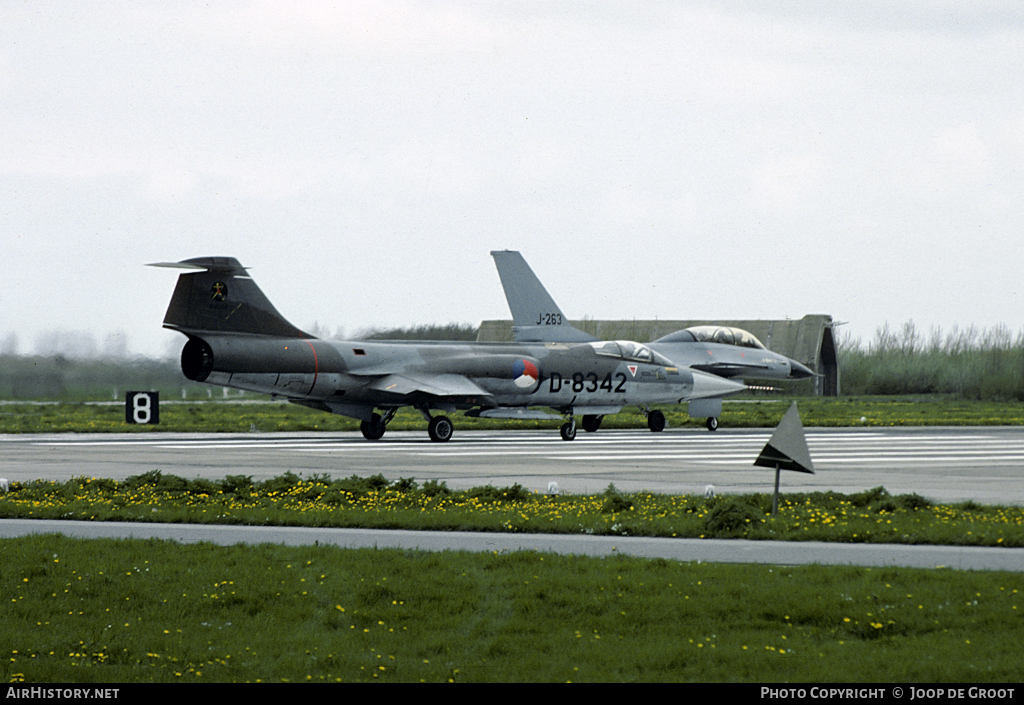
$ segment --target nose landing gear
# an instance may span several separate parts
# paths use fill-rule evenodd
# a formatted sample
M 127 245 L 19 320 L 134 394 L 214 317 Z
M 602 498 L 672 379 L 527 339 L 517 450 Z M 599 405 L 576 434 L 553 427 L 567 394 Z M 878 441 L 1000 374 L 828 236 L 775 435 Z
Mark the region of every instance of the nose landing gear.
M 576 423 L 574 418 L 570 414 L 569 421 L 561 426 L 560 431 L 561 438 L 566 441 L 573 441 L 576 437 Z

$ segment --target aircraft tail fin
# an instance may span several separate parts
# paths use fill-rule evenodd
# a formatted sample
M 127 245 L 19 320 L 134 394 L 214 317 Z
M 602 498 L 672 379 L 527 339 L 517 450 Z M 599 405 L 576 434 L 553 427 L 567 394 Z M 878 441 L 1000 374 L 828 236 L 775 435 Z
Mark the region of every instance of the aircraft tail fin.
M 297 328 L 285 319 L 270 302 L 237 259 L 229 257 L 203 257 L 170 263 L 155 263 L 149 266 L 177 268 L 191 271 L 180 275 L 163 322 L 164 327 L 189 334 L 201 332 L 219 332 L 246 333 L 279 337 L 306 338 L 313 337 Z
M 513 333 L 517 342 L 591 342 L 599 339 L 572 326 L 519 252 L 506 250 L 490 252 L 496 265 L 513 319 Z

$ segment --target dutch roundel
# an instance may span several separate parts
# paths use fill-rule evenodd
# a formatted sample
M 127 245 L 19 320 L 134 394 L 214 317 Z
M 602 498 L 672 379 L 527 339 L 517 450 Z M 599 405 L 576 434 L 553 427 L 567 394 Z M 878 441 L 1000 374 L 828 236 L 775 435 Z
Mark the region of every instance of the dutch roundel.
M 538 383 L 539 379 L 539 371 L 537 365 L 529 360 L 525 359 L 521 359 L 513 363 L 513 378 L 515 383 L 518 387 L 525 388 L 531 387 Z

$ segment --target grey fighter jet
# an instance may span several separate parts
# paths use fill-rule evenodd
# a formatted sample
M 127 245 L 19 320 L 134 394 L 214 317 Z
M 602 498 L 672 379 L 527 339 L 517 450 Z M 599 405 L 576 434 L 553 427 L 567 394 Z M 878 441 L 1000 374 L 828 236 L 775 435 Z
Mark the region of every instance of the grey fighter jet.
M 724 378 L 795 380 L 811 377 L 814 373 L 801 363 L 767 349 L 755 336 L 741 329 L 717 326 L 698 326 L 678 331 L 649 343 L 648 347 L 653 351 L 692 371 L 706 372 Z M 515 341 L 523 343 L 552 342 L 593 342 L 598 338 L 572 326 L 518 251 L 492 251 L 513 318 L 513 334 Z M 691 400 L 688 413 L 695 417 L 705 417 L 708 430 L 716 430 L 721 409 L 722 396 Z M 601 416 L 588 414 L 583 417 L 584 428 L 589 431 L 596 431 L 601 422 Z
M 427 420 L 429 437 L 434 441 L 449 441 L 455 427 L 447 415 L 461 409 L 471 416 L 522 419 L 567 419 L 561 427 L 561 438 L 572 441 L 576 434 L 575 413 L 593 416 L 616 413 L 626 405 L 667 404 L 702 398 L 717 398 L 743 390 L 744 384 L 679 366 L 646 345 L 624 341 L 477 344 L 461 343 L 337 341 L 317 339 L 292 325 L 278 312 L 235 258 L 206 257 L 153 265 L 190 270 L 180 275 L 162 325 L 187 335 L 180 362 L 185 377 L 195 381 L 273 395 L 301 405 L 358 419 L 365 438 L 379 440 L 399 407 L 417 408 Z M 653 419 L 651 430 L 664 428 L 664 416 Z M 560 417 L 532 407 L 555 409 Z

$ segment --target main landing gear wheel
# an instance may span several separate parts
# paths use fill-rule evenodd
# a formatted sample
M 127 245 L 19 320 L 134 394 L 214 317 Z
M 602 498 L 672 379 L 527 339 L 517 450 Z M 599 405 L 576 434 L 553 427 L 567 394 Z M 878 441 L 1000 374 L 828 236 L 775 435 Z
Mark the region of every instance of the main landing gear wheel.
M 653 432 L 660 432 L 664 430 L 666 426 L 666 420 L 663 412 L 656 410 L 650 412 L 647 417 L 648 429 Z
M 379 413 L 373 413 L 370 421 L 362 421 L 360 424 L 360 429 L 362 433 L 367 440 L 379 440 L 384 434 L 386 430 L 386 424 Z
M 715 417 L 709 417 L 706 421 L 706 428 L 710 431 L 716 431 L 719 426 L 719 420 Z
M 447 416 L 436 416 L 432 417 L 428 425 L 428 433 L 432 441 L 437 442 L 446 442 L 450 440 L 453 434 L 454 428 L 453 422 Z
M 576 425 L 574 421 L 570 421 L 561 426 L 560 431 L 561 438 L 566 441 L 571 441 L 575 439 L 576 435 Z
M 582 418 L 582 425 L 585 431 L 592 433 L 597 431 L 600 427 L 603 420 L 603 415 L 584 415 Z

